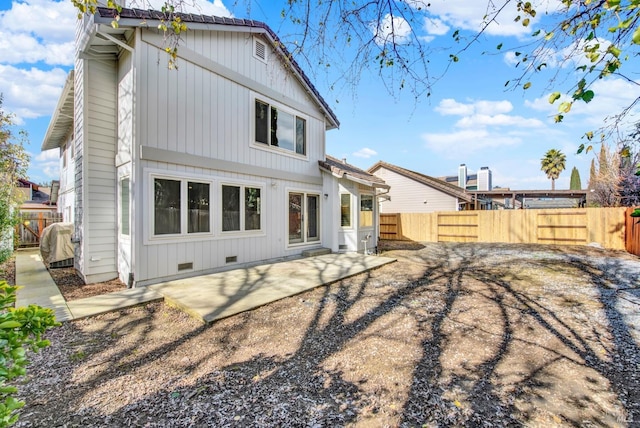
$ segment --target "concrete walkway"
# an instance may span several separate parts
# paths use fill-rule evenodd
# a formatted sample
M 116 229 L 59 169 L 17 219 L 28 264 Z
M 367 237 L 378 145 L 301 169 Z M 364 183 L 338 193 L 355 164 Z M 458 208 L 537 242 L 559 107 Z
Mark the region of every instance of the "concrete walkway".
M 37 249 L 30 249 L 16 251 L 16 268 L 15 277 L 16 285 L 21 286 L 17 293 L 16 304 L 17 307 L 26 306 L 32 304 L 47 308 L 54 310 L 57 321 L 66 321 L 74 318 L 67 306 L 64 298 L 47 270 Z
M 16 285 L 21 286 L 17 293 L 16 306 L 26 306 L 30 304 L 34 304 L 54 310 L 57 321 L 65 321 L 92 316 L 156 300 L 162 300 L 163 296 L 150 289 L 144 288 L 129 289 L 107 294 L 66 302 L 50 275 L 43 262 L 38 249 L 29 249 L 16 251 Z
M 358 274 L 394 261 L 390 258 L 357 254 L 331 254 L 251 267 L 167 282 L 145 287 L 135 288 L 93 297 L 66 302 L 48 272 L 37 250 L 21 250 L 16 253 L 16 284 L 23 287 L 18 291 L 17 306 L 35 304 L 53 309 L 59 322 L 92 316 L 152 301 L 165 299 L 167 303 L 180 308 L 204 322 L 210 322 L 261 306 L 265 304 Z

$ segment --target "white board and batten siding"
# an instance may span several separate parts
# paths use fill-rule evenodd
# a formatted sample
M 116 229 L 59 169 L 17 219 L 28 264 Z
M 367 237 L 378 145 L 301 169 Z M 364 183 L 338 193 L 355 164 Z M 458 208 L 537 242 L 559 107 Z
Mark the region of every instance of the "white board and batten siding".
M 424 184 L 385 168 L 381 167 L 374 172 L 376 176 L 384 180 L 386 184 L 390 186 L 389 196 L 391 200 L 383 200 L 380 204 L 380 213 L 419 213 L 443 211 L 457 211 L 458 207 L 458 198 L 442 191 Z
M 324 141 L 325 125 L 324 118 L 317 105 L 273 53 L 266 64 L 252 57 L 253 36 L 242 32 L 190 31 L 185 37 L 185 45 L 180 47 L 179 57 L 188 59 L 178 59 L 178 72 L 170 70 L 158 58 L 162 58 L 162 38 L 153 32 L 145 30 L 136 54 L 141 56 L 138 80 L 141 84 L 138 93 L 141 105 L 145 106 L 146 114 L 141 118 L 140 145 L 149 147 L 271 169 L 320 177 L 317 160 L 324 159 Z M 253 135 L 254 96 L 268 102 L 280 103 L 306 119 L 308 141 L 306 160 L 251 143 Z
M 69 223 L 73 223 L 75 214 L 74 208 L 75 200 L 75 177 L 76 173 L 75 156 L 75 143 L 73 139 L 73 132 L 71 129 L 65 139 L 64 146 L 60 148 L 60 158 L 59 162 L 60 172 L 60 186 L 57 203 L 57 211 L 63 215 L 63 221 Z
M 324 158 L 326 124 L 322 113 L 315 102 L 272 52 L 266 64 L 253 57 L 253 35 L 241 32 L 189 31 L 185 37 L 185 44 L 179 48 L 178 71 L 170 71 L 163 62 L 162 39 L 154 31 L 142 30 L 140 42 L 136 47 L 139 63 L 136 79 L 139 114 L 136 130 L 141 159 L 134 171 L 136 178 L 135 221 L 136 239 L 144 243 L 136 246 L 135 285 L 145 285 L 162 280 L 232 268 L 247 264 L 299 255 L 303 249 L 323 245 L 321 240 L 306 245 L 290 246 L 287 239 L 288 191 L 307 192 L 318 196 L 323 210 L 323 182 L 317 161 Z M 171 239 L 150 239 L 152 233 L 148 219 L 153 217 L 152 182 L 154 174 L 207 180 L 212 184 L 211 211 L 213 230 L 209 236 Z M 278 151 L 253 141 L 254 104 L 256 97 L 306 119 L 306 157 Z M 222 233 L 219 222 L 221 185 L 226 183 L 254 186 L 261 188 L 261 208 L 262 230 L 258 233 Z M 323 232 L 324 228 L 335 227 L 321 216 L 320 234 L 325 241 L 332 236 Z M 192 269 L 178 270 L 178 265 L 192 263 Z
M 117 127 L 116 112 L 117 100 L 116 95 L 116 65 L 108 62 L 84 60 L 80 60 L 83 64 L 81 76 L 85 74 L 85 81 L 92 82 L 83 87 L 83 91 L 75 95 L 81 97 L 82 103 L 80 107 L 84 127 L 82 150 L 83 174 L 80 178 L 84 185 L 76 192 L 81 192 L 82 198 L 80 226 L 82 230 L 79 237 L 83 264 L 82 274 L 87 283 L 103 281 L 117 277 L 116 252 L 116 178 L 114 162 L 116 150 Z

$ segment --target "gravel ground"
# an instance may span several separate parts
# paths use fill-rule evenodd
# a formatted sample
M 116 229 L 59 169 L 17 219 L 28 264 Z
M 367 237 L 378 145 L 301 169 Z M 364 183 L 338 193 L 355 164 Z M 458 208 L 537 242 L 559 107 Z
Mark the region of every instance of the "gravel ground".
M 21 397 L 27 401 L 17 426 L 128 426 L 163 427 L 202 426 L 428 426 L 640 426 L 640 337 L 638 316 L 640 260 L 628 254 L 583 247 L 459 244 L 396 244 L 385 254 L 399 259 L 396 263 L 204 326 L 174 308 L 156 303 L 68 323 L 48 333 L 53 345 L 32 357 L 27 379 L 19 385 Z
M 58 268 L 56 269 L 49 269 L 49 273 L 58 287 L 65 300 L 69 301 L 108 293 L 125 289 L 127 287 L 119 279 L 93 284 L 85 284 L 81 277 L 77 275 L 74 268 Z M 15 285 L 15 257 L 12 257 L 0 265 L 0 279 L 4 279 L 11 285 Z

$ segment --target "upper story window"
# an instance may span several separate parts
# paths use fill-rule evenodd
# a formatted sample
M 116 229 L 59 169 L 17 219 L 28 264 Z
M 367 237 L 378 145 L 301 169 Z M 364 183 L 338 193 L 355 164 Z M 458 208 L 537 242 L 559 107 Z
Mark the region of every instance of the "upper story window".
M 255 131 L 255 142 L 263 144 L 300 155 L 306 155 L 306 120 L 293 112 L 281 107 L 256 98 L 254 103 L 255 113 L 255 119 L 254 123 Z

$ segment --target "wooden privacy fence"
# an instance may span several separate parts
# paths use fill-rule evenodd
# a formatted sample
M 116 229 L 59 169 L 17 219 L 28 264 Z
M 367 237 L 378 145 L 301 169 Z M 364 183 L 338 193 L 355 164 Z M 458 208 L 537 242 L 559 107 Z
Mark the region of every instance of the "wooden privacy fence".
M 21 214 L 22 222 L 15 228 L 19 241 L 18 247 L 30 247 L 39 246 L 41 233 L 43 229 L 51 224 L 63 221 L 62 213 L 54 212 L 23 212 Z
M 634 208 L 627 208 L 625 212 L 626 229 L 626 251 L 633 254 L 640 256 L 640 217 L 631 217 L 631 213 L 636 209 Z
M 395 239 L 428 242 L 464 242 L 529 243 L 571 245 L 586 245 L 594 242 L 610 249 L 625 250 L 625 208 L 581 208 L 583 209 L 508 210 L 468 211 L 424 213 L 380 214 L 380 239 Z M 640 223 L 637 227 L 640 239 Z

